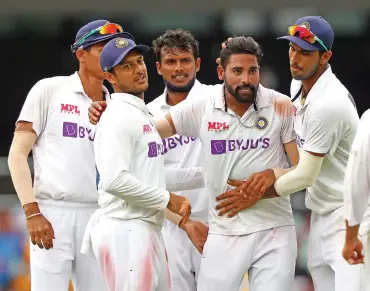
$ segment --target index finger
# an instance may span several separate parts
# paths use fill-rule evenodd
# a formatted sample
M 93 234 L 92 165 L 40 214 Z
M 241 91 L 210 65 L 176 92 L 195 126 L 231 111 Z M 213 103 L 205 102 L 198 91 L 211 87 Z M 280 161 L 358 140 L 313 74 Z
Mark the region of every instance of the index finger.
M 227 183 L 232 186 L 237 187 L 242 186 L 245 182 L 246 181 L 240 180 L 233 180 L 229 179 Z

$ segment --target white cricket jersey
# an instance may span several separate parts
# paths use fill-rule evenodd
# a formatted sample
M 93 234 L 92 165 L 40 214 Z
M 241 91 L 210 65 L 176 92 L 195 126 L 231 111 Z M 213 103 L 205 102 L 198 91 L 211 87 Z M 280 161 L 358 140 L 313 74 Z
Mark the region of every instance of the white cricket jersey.
M 95 126 L 88 122 L 88 108 L 93 101 L 85 93 L 78 72 L 70 76 L 53 77 L 44 79 L 35 84 L 28 94 L 17 122 L 22 121 L 32 122 L 34 131 L 39 135 L 33 148 L 34 172 L 34 192 L 38 201 L 49 199 L 76 202 L 96 203 L 98 198 L 96 183 L 96 172 L 93 143 L 95 134 Z M 107 89 L 103 86 L 102 91 L 109 97 Z
M 162 140 L 165 165 L 166 170 L 174 171 L 174 169 L 185 170 L 181 175 L 183 179 L 187 176 L 193 177 L 195 181 L 190 181 L 190 183 L 199 183 L 204 185 L 202 171 L 202 153 L 200 140 L 196 138 L 177 135 Z M 178 194 L 188 198 L 192 207 L 192 217 L 197 219 L 206 220 L 208 215 L 208 199 L 203 187 L 199 189 L 175 192 Z M 147 105 L 148 108 L 155 118 L 161 118 L 170 111 L 171 106 L 167 104 L 167 90 L 165 90 L 163 94 Z M 197 80 L 185 100 L 195 100 L 204 97 L 209 90 L 209 86 L 202 84 Z M 177 183 L 167 180 L 166 183 Z M 191 171 L 190 175 L 187 171 Z
M 352 146 L 351 151 L 347 165 L 344 183 L 344 201 L 345 217 L 348 221 L 350 226 L 361 224 L 361 228 L 360 233 L 368 232 L 370 229 L 370 209 L 369 205 L 370 191 L 370 110 L 367 110 L 362 117 Z
M 139 219 L 162 227 L 164 217 L 164 210 L 167 206 L 169 199 L 169 192 L 165 190 L 164 159 L 162 155 L 163 145 L 160 137 L 155 127 L 149 112 L 143 100 L 133 95 L 122 93 L 116 93 L 111 96 L 112 100 L 102 116 L 97 128 L 94 147 L 97 167 L 100 175 L 99 190 L 99 212 L 111 217 L 129 220 Z
M 291 106 L 289 98 L 273 90 L 267 89 L 260 84 L 256 100 L 257 113 L 252 105 L 240 119 L 231 109 L 225 110 L 224 93 L 224 85 L 215 85 L 207 97 L 194 100 L 186 100 L 171 108 L 170 112 L 178 134 L 185 136 L 193 136 L 201 139 L 204 162 L 205 189 L 209 199 L 209 217 L 210 233 L 228 235 L 243 235 L 275 227 L 294 224 L 289 198 L 281 197 L 261 200 L 252 207 L 241 212 L 231 219 L 226 216 L 219 217 L 215 207 L 218 203 L 215 197 L 231 189 L 227 183 L 227 179 L 242 180 L 247 179 L 249 175 L 270 168 L 284 168 L 288 166 L 283 144 L 296 140 L 293 128 L 293 113 L 288 117 L 280 117 L 274 109 L 273 100 L 278 97 L 286 99 L 287 105 Z
M 294 127 L 297 134 L 297 144 L 300 150 L 323 154 L 326 154 L 319 174 L 316 181 L 312 186 L 307 188 L 306 202 L 306 206 L 313 211 L 319 214 L 323 214 L 343 206 L 343 183 L 345 170 L 352 143 L 355 135 L 359 119 L 352 97 L 348 91 L 332 72 L 330 66 L 320 77 L 314 85 L 308 94 L 304 106 L 301 105 L 301 96 L 294 101 L 294 105 L 296 112 Z M 296 96 L 301 87 L 301 82 L 293 80 L 291 87 L 291 96 Z

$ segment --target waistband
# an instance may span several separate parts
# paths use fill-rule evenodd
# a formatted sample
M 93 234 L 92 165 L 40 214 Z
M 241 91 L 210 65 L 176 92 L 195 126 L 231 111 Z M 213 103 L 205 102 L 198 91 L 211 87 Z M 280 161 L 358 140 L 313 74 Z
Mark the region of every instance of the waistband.
M 44 199 L 38 199 L 37 201 L 39 205 L 44 206 L 52 207 L 65 208 L 84 208 L 95 209 L 99 208 L 98 204 L 95 202 L 78 202 L 62 200 Z

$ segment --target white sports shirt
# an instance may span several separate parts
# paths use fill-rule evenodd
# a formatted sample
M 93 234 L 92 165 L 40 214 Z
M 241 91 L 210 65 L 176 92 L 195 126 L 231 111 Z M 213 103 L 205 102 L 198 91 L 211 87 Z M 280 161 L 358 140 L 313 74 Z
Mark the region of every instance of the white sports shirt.
M 281 118 L 274 109 L 273 102 L 274 98 L 278 97 L 286 99 L 287 104 L 291 106 L 289 98 L 273 90 L 268 89 L 260 85 L 257 97 L 257 113 L 252 105 L 241 119 L 229 109 L 225 112 L 224 93 L 224 85 L 216 85 L 209 92 L 208 96 L 191 100 L 186 100 L 176 106 L 172 107 L 170 111 L 177 133 L 183 136 L 193 136 L 201 139 L 204 161 L 205 189 L 210 200 L 209 217 L 210 233 L 225 235 L 243 235 L 275 227 L 294 224 L 289 198 L 282 197 L 262 200 L 252 207 L 239 213 L 234 218 L 220 217 L 215 209 L 218 202 L 214 198 L 232 188 L 226 184 L 228 179 L 243 180 L 253 173 L 267 169 L 277 167 L 284 168 L 288 166 L 283 144 L 296 140 L 293 128 L 293 114 L 287 118 Z M 252 128 L 246 128 L 254 124 L 257 124 Z
M 316 181 L 313 186 L 307 188 L 306 202 L 306 206 L 313 211 L 319 214 L 323 214 L 343 206 L 343 185 L 344 175 L 348 158 L 359 120 L 358 114 L 355 107 L 353 99 L 348 91 L 332 72 L 330 66 L 320 77 L 314 85 L 308 94 L 304 106 L 301 105 L 301 96 L 294 101 L 294 105 L 296 112 L 294 127 L 297 134 L 297 144 L 300 150 L 303 150 L 316 153 L 326 154 L 319 174 Z M 300 81 L 293 80 L 291 87 L 291 96 L 297 95 L 302 85 Z
M 158 226 L 162 226 L 164 218 L 164 212 L 169 200 L 169 192 L 165 190 L 164 159 L 162 155 L 163 147 L 161 139 L 155 127 L 149 112 L 143 100 L 133 95 L 121 93 L 116 93 L 111 96 L 112 100 L 102 116 L 97 128 L 94 147 L 95 147 L 96 164 L 100 175 L 99 190 L 99 213 L 105 214 L 111 217 L 128 220 L 137 219 L 152 223 Z
M 369 205 L 370 191 L 370 110 L 367 110 L 362 117 L 353 143 L 347 166 L 344 183 L 344 201 L 345 217 L 348 221 L 350 226 L 361 224 L 360 234 L 370 231 L 370 209 Z
M 200 140 L 194 137 L 189 137 L 177 135 L 163 140 L 163 149 L 166 174 L 166 179 L 167 189 L 176 188 L 177 185 L 186 187 L 187 185 L 200 188 L 194 190 L 180 191 L 176 193 L 188 198 L 192 207 L 192 218 L 198 219 L 203 221 L 207 220 L 208 214 L 208 198 L 204 190 L 204 181 L 202 173 L 202 153 Z M 155 118 L 161 118 L 167 114 L 170 110 L 171 106 L 167 104 L 167 89 L 163 94 L 147 105 L 148 108 Z M 205 96 L 209 90 L 209 86 L 202 84 L 197 80 L 185 100 L 195 100 L 200 97 Z M 173 178 L 176 174 L 177 178 Z
M 96 203 L 98 198 L 96 183 L 96 172 L 93 143 L 95 134 L 95 127 L 88 121 L 88 108 L 93 101 L 85 93 L 78 72 L 70 76 L 63 76 L 44 79 L 35 84 L 28 94 L 17 122 L 22 121 L 32 122 L 34 131 L 39 135 L 33 148 L 34 170 L 34 193 L 39 202 L 52 199 L 74 202 Z M 107 89 L 103 86 L 102 91 L 109 97 Z

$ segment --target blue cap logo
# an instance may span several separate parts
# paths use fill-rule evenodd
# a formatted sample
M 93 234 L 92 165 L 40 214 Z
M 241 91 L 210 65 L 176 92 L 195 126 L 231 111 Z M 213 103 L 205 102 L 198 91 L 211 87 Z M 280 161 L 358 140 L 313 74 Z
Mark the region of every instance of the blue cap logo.
M 118 48 L 123 48 L 127 46 L 128 46 L 128 41 L 122 38 L 116 38 L 115 41 L 115 46 Z

